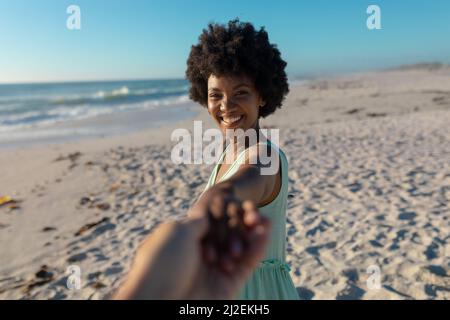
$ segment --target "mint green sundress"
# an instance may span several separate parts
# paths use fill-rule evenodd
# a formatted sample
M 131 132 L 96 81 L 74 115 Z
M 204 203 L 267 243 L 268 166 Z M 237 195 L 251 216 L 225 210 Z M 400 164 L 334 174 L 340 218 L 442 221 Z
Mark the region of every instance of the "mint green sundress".
M 298 300 L 299 298 L 296 288 L 289 273 L 291 269 L 285 261 L 286 239 L 286 218 L 288 187 L 288 161 L 283 151 L 269 140 L 258 144 L 263 145 L 267 144 L 272 146 L 272 151 L 275 150 L 279 155 L 281 167 L 281 188 L 279 194 L 271 203 L 259 208 L 261 214 L 271 220 L 272 224 L 272 229 L 268 246 L 266 250 L 265 257 L 260 263 L 238 295 L 237 299 L 244 300 Z M 236 159 L 217 183 L 229 178 L 235 174 L 244 160 L 245 150 L 238 154 Z M 222 161 L 228 147 L 228 145 L 220 156 L 219 160 L 214 168 L 204 191 L 204 192 L 214 185 L 219 166 Z

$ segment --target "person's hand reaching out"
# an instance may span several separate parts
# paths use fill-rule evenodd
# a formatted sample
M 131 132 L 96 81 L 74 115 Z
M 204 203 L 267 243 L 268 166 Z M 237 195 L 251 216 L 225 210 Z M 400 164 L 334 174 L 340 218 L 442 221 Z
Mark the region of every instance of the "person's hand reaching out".
M 257 208 L 250 202 L 241 203 L 234 198 L 219 196 L 209 203 L 194 207 L 194 212 L 189 219 L 181 222 L 173 222 L 162 224 L 144 241 L 138 250 L 133 266 L 126 280 L 113 297 L 115 299 L 232 299 L 236 297 L 245 282 L 264 255 L 269 235 L 269 221 L 259 215 Z

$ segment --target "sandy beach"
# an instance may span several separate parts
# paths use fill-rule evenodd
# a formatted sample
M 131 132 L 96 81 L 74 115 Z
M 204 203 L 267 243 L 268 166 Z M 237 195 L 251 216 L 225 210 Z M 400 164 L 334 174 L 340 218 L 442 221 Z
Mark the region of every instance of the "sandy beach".
M 287 219 L 287 259 L 296 288 L 303 299 L 450 299 L 450 66 L 418 65 L 413 67 L 324 78 L 292 83 L 290 92 L 282 108 L 262 122 L 262 126 L 280 128 L 280 144 L 289 159 L 290 179 Z M 0 196 L 9 196 L 16 201 L 0 206 L 0 299 L 103 299 L 116 289 L 129 268 L 137 245 L 162 221 L 184 217 L 188 208 L 204 188 L 213 166 L 204 165 L 175 165 L 169 158 L 173 144 L 169 136 L 176 127 L 192 130 L 194 120 L 204 121 L 205 127 L 214 127 L 206 110 L 199 106 L 195 117 L 158 128 L 107 137 L 47 145 L 39 145 L 0 150 Z M 68 267 L 77 265 L 81 272 L 81 289 L 67 289 Z M 380 269 L 380 289 L 368 286 L 371 265 Z

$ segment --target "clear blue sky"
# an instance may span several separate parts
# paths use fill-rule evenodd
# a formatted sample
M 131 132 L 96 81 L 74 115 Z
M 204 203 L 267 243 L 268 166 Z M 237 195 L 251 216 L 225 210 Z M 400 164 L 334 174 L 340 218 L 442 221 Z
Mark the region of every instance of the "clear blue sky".
M 331 73 L 362 70 L 426 61 L 437 61 L 450 63 L 450 1 L 446 0 L 375 0 L 371 1 L 357 0 L 330 1 L 316 0 L 228 0 L 224 1 L 208 0 L 34 0 L 0 0 L 0 82 L 70 81 L 77 80 L 153 78 L 184 78 L 185 65 L 190 48 L 208 22 L 226 22 L 235 17 L 254 23 L 256 27 L 265 26 L 271 41 L 277 44 L 288 64 L 289 77 L 314 73 Z M 366 26 L 366 7 L 374 3 L 381 7 L 382 30 L 368 30 Z M 78 31 L 71 31 L 66 28 L 66 8 L 71 4 L 80 5 L 82 29 Z

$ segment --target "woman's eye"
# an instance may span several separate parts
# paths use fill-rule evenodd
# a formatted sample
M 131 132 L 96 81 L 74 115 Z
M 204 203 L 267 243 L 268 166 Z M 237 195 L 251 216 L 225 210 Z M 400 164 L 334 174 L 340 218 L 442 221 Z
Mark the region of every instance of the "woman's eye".
M 238 97 L 239 96 L 243 96 L 247 94 L 247 92 L 245 91 L 241 91 L 237 92 Z
M 217 99 L 221 97 L 220 96 L 219 94 L 210 94 L 209 97 L 213 99 Z

